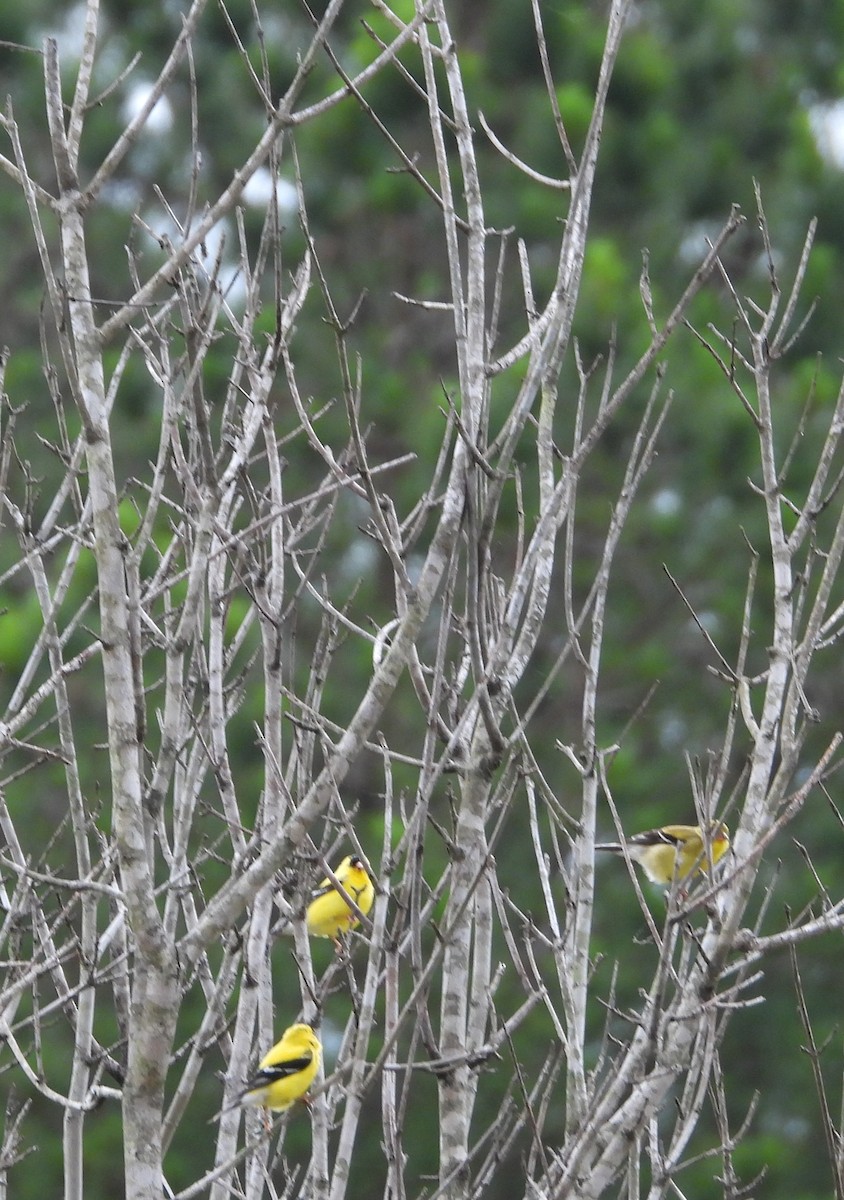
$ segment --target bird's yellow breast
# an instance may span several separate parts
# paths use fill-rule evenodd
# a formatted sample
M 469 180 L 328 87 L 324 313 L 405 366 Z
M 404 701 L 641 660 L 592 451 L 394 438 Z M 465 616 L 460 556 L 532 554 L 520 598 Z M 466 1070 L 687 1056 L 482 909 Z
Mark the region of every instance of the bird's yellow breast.
M 322 881 L 306 912 L 307 927 L 312 936 L 334 938 L 356 927 L 359 923 L 358 915 L 329 879 Z M 370 911 L 374 898 L 374 887 L 369 874 L 357 858 L 350 856 L 339 865 L 335 873 L 344 890 L 365 916 Z

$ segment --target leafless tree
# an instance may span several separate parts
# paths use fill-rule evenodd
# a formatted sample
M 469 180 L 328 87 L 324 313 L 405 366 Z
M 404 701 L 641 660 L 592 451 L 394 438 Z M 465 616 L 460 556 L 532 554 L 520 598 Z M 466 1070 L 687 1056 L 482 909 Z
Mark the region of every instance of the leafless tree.
M 343 0 L 330 0 L 280 101 L 243 41 L 244 74 L 267 118 L 265 131 L 214 202 L 158 194 L 168 234 L 134 216 L 125 296 L 104 311 L 90 285 L 96 216 L 157 103 L 189 68 L 206 0 L 194 0 L 148 98 L 89 179 L 79 175 L 80 145 L 94 103 L 112 104 L 119 90 L 93 95 L 99 12 L 91 0 L 69 105 L 62 100 L 70 71 L 49 39 L 42 54 L 53 173 L 27 163 L 27 132 L 6 107 L 3 181 L 25 197 L 45 284 L 43 364 L 55 404 L 54 448 L 63 476 L 46 506 L 32 501 L 20 396 L 4 397 L 3 522 L 18 535 L 21 555 L 3 584 L 33 591 L 42 619 L 2 718 L 3 798 L 2 1039 L 18 1094 L 44 1097 L 62 1110 L 66 1200 L 86 1195 L 82 1148 L 99 1104 L 122 1106 L 125 1196 L 137 1200 L 176 1194 L 168 1179 L 168 1147 L 188 1127 L 209 1147 L 201 1174 L 177 1195 L 345 1197 L 362 1138 L 372 1141 L 373 1104 L 380 1104 L 385 1198 L 423 1194 L 409 1171 L 404 1117 L 434 1078 L 439 1166 L 424 1195 L 457 1200 L 486 1194 L 503 1162 L 520 1163 L 510 1192 L 541 1198 L 681 1195 L 676 1182 L 709 1091 L 719 1120 L 725 1195 L 737 1195 L 719 1043 L 764 954 L 842 925 L 843 900 L 832 898 L 772 936 L 744 928 L 762 853 L 831 769 L 837 736 L 794 783 L 812 714 L 806 696 L 815 654 L 838 637 L 844 517 L 829 518 L 840 472 L 841 395 L 805 493 L 787 497 L 770 383 L 794 330 L 811 238 L 784 300 L 760 206 L 757 216 L 770 270 L 770 303 L 764 311 L 733 290 L 721 249 L 743 218 L 732 212 L 668 315 L 656 314 L 645 270 L 640 291 L 652 338 L 633 368 L 620 378 L 612 348 L 602 368 L 583 363 L 572 340 L 605 105 L 630 0 L 613 0 L 586 143 L 575 155 L 560 114 L 537 4 L 530 5 L 564 177 L 548 180 L 522 161 L 470 107 L 445 0 L 418 0 L 410 23 L 377 0 L 394 33 L 354 78 L 331 47 Z M 660 355 L 711 276 L 733 292 L 735 331 L 700 331 L 759 441 L 759 487 L 770 543 L 754 549 L 739 656 L 730 663 L 709 637 L 712 662 L 733 700 L 721 750 L 695 792 L 701 825 L 726 814 L 736 831 L 729 861 L 690 890 L 673 886 L 659 918 L 630 874 L 659 962 L 636 1012 L 620 1012 L 593 988 L 592 937 L 596 824 L 617 813 L 596 728 L 602 651 L 615 552 L 671 407 Z M 369 447 L 366 385 L 308 218 L 309 178 L 295 174 L 306 249 L 292 270 L 282 265 L 281 217 L 271 202 L 258 249 L 250 249 L 240 210 L 245 187 L 260 169 L 295 162 L 295 139 L 340 105 L 362 105 L 368 80 L 393 70 L 428 108 L 432 172 L 394 140 L 394 152 L 439 214 L 448 294 L 402 299 L 421 319 L 448 320 L 458 388 L 443 398 L 443 439 L 407 512 L 390 491 L 403 457 L 377 457 Z M 274 1011 L 273 959 L 296 973 L 300 1014 L 318 1025 L 328 999 L 348 1017 L 328 1078 L 313 1091 L 311 1156 L 285 1176 L 286 1115 L 270 1134 L 235 1103 L 245 1076 L 286 1020 Z M 477 159 L 479 137 L 561 200 L 556 285 L 542 302 L 535 295 L 526 247 L 489 227 Z M 317 971 L 301 914 L 308 889 L 344 847 L 369 856 L 378 899 L 351 947 Z M 577 542 L 579 484 L 622 409 L 637 428 L 588 585 Z M 580 688 L 580 736 L 559 747 L 581 779 L 580 795 L 560 799 L 545 780 L 530 740 L 533 716 L 561 671 Z M 140 362 L 161 402 L 157 460 L 119 479 L 113 447 L 126 371 Z M 303 372 L 297 326 L 306 305 L 322 306 L 325 348 L 339 363 L 346 444 L 330 444 Z M 332 541 L 339 527 L 375 548 L 393 589 L 376 621 L 344 588 Z M 528 830 L 545 913 L 535 924 L 501 885 L 496 859 L 505 822 Z M 384 803 L 381 851 L 360 844 L 343 783 L 364 756 L 377 763 Z M 264 697 L 257 737 L 264 775 L 257 806 L 239 779 L 229 734 L 248 693 Z M 98 703 L 109 760 L 100 795 L 88 794 L 72 695 Z M 46 850 L 30 828 L 21 788 L 39 789 L 61 776 L 63 826 Z M 325 695 L 345 689 L 344 653 L 364 649 L 372 670 L 342 726 L 329 719 Z M 414 744 L 391 745 L 384 722 L 397 688 L 413 689 Z M 557 662 L 528 696 L 523 685 L 549 621 L 560 631 Z M 511 1049 L 525 1020 L 541 1022 L 548 1055 L 528 1072 Z M 524 329 L 516 344 L 501 347 L 502 293 L 520 280 Z M 226 252 L 209 262 L 205 243 L 226 222 L 239 245 L 238 291 L 229 291 Z M 26 1145 L 26 1113 L 9 1113 L 0 1162 L 2 1180 Z M 304 445 L 320 464 L 319 478 L 294 491 L 284 461 Z M 511 1079 L 493 1123 L 475 1119 L 492 1068 Z M 226 385 L 212 397 L 205 370 L 221 336 L 232 346 Z M 70 1029 L 73 1065 L 65 1083 L 51 1077 L 50 1039 Z M 316 62 L 337 72 L 333 91 L 306 104 L 302 90 Z M 770 557 L 772 625 L 762 631 L 756 556 Z M 211 1127 L 197 1095 L 217 1062 L 225 1065 Z M 518 535 L 510 553 L 496 546 L 504 506 L 518 511 Z M 587 1041 L 587 1011 L 607 1005 L 606 1037 L 598 1050 Z M 770 647 L 767 670 L 749 679 L 745 666 L 753 638 Z M 93 554 L 97 586 L 77 605 L 67 601 Z M 503 976 L 517 979 L 522 999 L 501 1009 L 497 996 Z M 278 432 L 278 396 L 296 415 L 293 433 Z M 579 388 L 560 387 L 562 362 L 575 361 Z M 413 794 L 394 784 L 398 768 L 414 770 Z M 269 293 L 276 312 L 271 337 L 260 324 Z M 440 819 L 443 790 L 452 797 L 452 824 Z M 114 1022 L 114 1042 L 96 1031 Z

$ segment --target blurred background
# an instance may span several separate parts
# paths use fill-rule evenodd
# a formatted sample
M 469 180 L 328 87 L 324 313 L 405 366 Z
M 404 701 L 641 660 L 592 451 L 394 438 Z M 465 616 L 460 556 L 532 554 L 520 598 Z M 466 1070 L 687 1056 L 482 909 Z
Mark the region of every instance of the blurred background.
M 591 363 L 615 338 L 618 380 L 649 341 L 638 285 L 645 251 L 657 317 L 667 315 L 734 203 L 748 219 L 724 257 L 737 290 L 766 304 L 771 281 L 756 221 L 755 183 L 763 200 L 782 286 L 789 288 L 812 217 L 818 222 L 800 313 L 816 303 L 802 336 L 777 370 L 774 403 L 784 450 L 799 432 L 787 486 L 802 495 L 840 385 L 844 265 L 844 1 L 835 0 L 653 0 L 635 5 L 611 88 L 576 328 L 582 359 Z M 620 746 L 608 771 L 613 795 L 628 831 L 694 816 L 687 755 L 702 766 L 720 745 L 730 699 L 703 637 L 661 563 L 669 569 L 728 662 L 736 659 L 752 544 L 762 552 L 751 672 L 764 669 L 767 574 L 757 446 L 746 413 L 704 347 L 685 329 L 668 345 L 664 364 L 674 406 L 615 564 L 600 691 L 598 743 Z M 364 407 L 373 462 L 411 451 L 427 463 L 441 445 L 443 395 L 457 390 L 450 319 L 406 305 L 395 293 L 433 301 L 444 296 L 439 214 L 359 107 L 349 100 L 295 134 L 311 230 L 340 315 L 357 312 L 349 342 L 362 364 Z M 757 1092 L 764 1098 L 735 1158 L 745 1182 L 766 1171 L 759 1193 L 773 1200 L 818 1200 L 831 1194 L 817 1103 L 796 1010 L 790 963 L 786 956 L 765 963 L 764 1004 L 735 1014 L 726 1034 L 732 1128 L 738 1127 Z M 550 113 L 526 0 L 451 4 L 470 103 L 506 146 L 538 172 L 562 179 L 567 170 Z M 14 186 L 0 184 L 0 341 L 11 351 L 6 380 L 20 453 L 11 486 L 28 491 L 35 514 L 48 504 L 58 469 L 50 448 L 56 421 L 41 346 L 42 279 L 26 211 Z M 179 211 L 192 174 L 187 80 L 177 79 L 90 220 L 95 291 L 104 307 L 131 294 L 126 250 L 154 263 L 154 234 L 169 231 L 157 187 Z M 208 7 L 194 43 L 201 159 L 200 201 L 216 198 L 266 124 L 221 9 Z M 181 4 L 104 3 L 94 92 L 141 55 L 125 81 L 88 115 L 81 172 L 89 177 L 143 99 L 181 26 Z M 46 33 L 58 36 L 69 100 L 85 8 L 35 0 L 4 13 L 0 68 L 34 177 L 53 189 L 39 48 Z M 553 283 L 565 195 L 527 179 L 493 149 L 476 123 L 487 223 L 524 237 L 540 304 Z M 841 826 L 826 799 L 815 793 L 786 835 L 769 848 L 760 882 L 775 887 L 770 919 L 776 927 L 817 895 L 818 885 L 794 839 L 807 849 L 821 883 L 837 896 L 844 890 Z M 558 102 L 576 153 L 587 126 L 605 33 L 604 4 L 568 1 L 541 5 Z M 654 964 L 642 923 L 622 864 L 601 863 L 595 934 L 597 986 L 619 965 L 618 1008 L 633 1005 Z M 575 551 L 587 587 L 637 422 L 623 413 L 589 466 L 581 489 Z M 578 795 L 579 780 L 555 742 L 578 743 L 581 689 L 562 671 L 527 731 L 537 760 L 563 805 Z M 824 1041 L 833 1112 L 840 1110 L 840 937 L 815 941 L 798 954 L 818 1042 Z M 390 575 L 351 508 L 333 527 L 336 583 L 380 625 L 393 614 Z M 128 481 L 156 454 L 160 399 L 139 362 L 124 375 L 114 433 L 120 474 Z M 397 72 L 379 74 L 364 96 L 408 154 L 427 172 L 433 162 L 425 107 Z M 38 1151 L 13 1171 L 14 1194 L 24 1200 L 60 1194 L 61 1114 L 36 1096 L 28 1128 Z M 292 158 L 285 146 L 277 175 L 261 170 L 244 194 L 246 235 L 257 243 L 267 203 L 277 195 L 291 271 L 303 253 Z M 42 622 L 34 596 L 17 575 L 0 595 L 0 692 L 7 698 Z M 274 95 L 289 83 L 312 26 L 298 4 L 281 3 L 261 15 Z M 340 395 L 340 381 L 317 304 L 307 303 L 300 319 L 297 364 L 301 386 L 319 401 Z M 111 1106 L 87 1123 L 90 1195 L 121 1195 L 120 1118 Z M 45 766 L 38 785 L 8 783 L 9 806 L 26 804 L 33 846 L 47 844 L 65 811 L 61 769 Z M 512 819 L 498 873 L 522 910 L 543 913 L 527 829 Z M 820 716 L 805 759 L 827 744 L 841 708 L 841 655 L 833 644 L 819 660 L 810 701 Z M 253 729 L 263 710 L 257 690 L 229 729 L 240 794 L 259 794 L 263 769 Z M 347 800 L 360 806 L 359 833 L 371 856 L 380 847 L 382 782 L 373 759 L 362 760 L 346 785 Z M 352 74 L 378 52 L 362 21 L 379 30 L 379 15 L 364 3 L 349 3 L 331 41 Z M 83 764 L 89 796 L 107 779 L 99 696 L 78 687 L 73 714 L 91 755 Z M 341 659 L 347 687 L 326 693 L 324 714 L 342 725 L 366 684 L 369 656 L 351 643 Z M 729 333 L 734 318 L 727 288 L 714 276 L 694 303 L 690 319 L 703 334 L 711 321 Z M 390 707 L 388 737 L 394 750 L 417 745 L 418 709 L 409 687 L 402 687 Z M 379 1107 L 373 1098 L 371 1154 L 356 1161 L 351 1195 L 366 1198 L 381 1170 Z M 526 705 L 556 659 L 565 631 L 549 624 L 520 695 Z M 513 272 L 503 294 L 500 352 L 523 333 L 522 296 Z M 294 492 L 320 476 L 316 456 L 296 442 L 285 468 Z M 196 1178 L 197 1139 L 181 1137 L 171 1151 L 170 1183 Z M 401 514 L 416 502 L 420 480 L 411 463 L 390 477 L 390 491 Z M 716 1164 L 704 1160 L 685 1176 L 696 1200 L 721 1196 Z M 229 0 L 226 10 L 249 46 L 256 45 L 250 0 Z M 543 1022 L 521 1031 L 520 1054 L 543 1058 Z M 318 614 L 302 610 L 296 631 L 300 654 L 308 657 Z M 346 442 L 342 404 L 321 425 L 326 441 Z M 327 65 L 309 78 L 303 104 L 334 87 Z M 434 1166 L 435 1144 L 412 1137 L 419 1175 Z M 516 511 L 493 551 L 505 560 L 516 537 Z M 296 428 L 290 400 L 278 389 L 278 428 Z M 290 1133 L 288 1152 L 308 1151 L 307 1119 Z M 236 228 L 220 229 L 224 261 L 236 261 Z M 204 1102 L 211 1117 L 221 1091 L 210 1065 Z M 0 540 L 0 571 L 19 555 L 9 533 Z M 224 382 L 231 347 L 222 339 L 215 352 Z M 279 957 L 279 996 L 291 987 L 286 959 Z M 81 594 L 94 583 L 83 563 L 73 587 Z M 0 1087 L 27 1090 L 7 1064 Z M 397 767 L 397 785 L 413 789 L 413 771 Z M 560 390 L 577 387 L 570 356 Z M 526 453 L 523 469 L 529 486 L 536 466 Z M 236 306 L 238 282 L 232 264 L 230 302 Z

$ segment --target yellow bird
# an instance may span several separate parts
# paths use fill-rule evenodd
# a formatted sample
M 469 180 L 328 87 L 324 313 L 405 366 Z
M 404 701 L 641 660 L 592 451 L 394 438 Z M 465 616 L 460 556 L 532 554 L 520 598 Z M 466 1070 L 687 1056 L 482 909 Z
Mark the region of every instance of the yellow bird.
M 691 873 L 706 872 L 710 867 L 710 854 L 712 865 L 716 864 L 730 847 L 729 831 L 724 823 L 712 823 L 709 839 L 705 839 L 701 827 L 688 825 L 668 825 L 634 835 L 624 843 L 629 858 L 640 865 L 648 879 L 657 884 L 668 885 L 675 879 L 684 881 Z M 595 846 L 597 850 L 623 855 L 624 851 L 620 843 L 606 843 Z
M 305 1095 L 319 1069 L 322 1051 L 321 1043 L 310 1025 L 299 1023 L 287 1028 L 280 1039 L 262 1059 L 254 1076 L 249 1081 L 239 1101 L 243 1104 L 280 1112 L 285 1111 Z
M 306 911 L 306 922 L 309 933 L 313 936 L 333 939 L 337 943 L 340 935 L 356 927 L 360 922 L 357 914 L 331 881 L 326 877 L 315 891 Z M 345 857 L 334 870 L 335 875 L 349 897 L 364 915 L 368 914 L 373 904 L 375 892 L 373 883 L 360 858 L 354 855 Z

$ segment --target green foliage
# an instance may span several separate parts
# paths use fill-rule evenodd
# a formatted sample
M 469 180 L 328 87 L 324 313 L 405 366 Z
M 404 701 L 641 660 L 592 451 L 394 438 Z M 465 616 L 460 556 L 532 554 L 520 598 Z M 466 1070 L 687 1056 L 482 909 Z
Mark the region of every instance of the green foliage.
M 753 178 L 758 179 L 782 257 L 783 285 L 790 282 L 810 217 L 819 216 L 805 292 L 819 303 L 787 365 L 776 401 L 783 445 L 802 439 L 787 480 L 798 504 L 837 389 L 844 234 L 839 175 L 817 152 L 803 98 L 833 96 L 844 86 L 839 50 L 844 33 L 841 1 L 674 0 L 644 6 L 626 38 L 612 87 L 576 329 L 583 360 L 592 362 L 618 338 L 617 376 L 632 365 L 647 333 L 638 287 L 642 249 L 648 249 L 656 317 L 664 320 L 693 266 L 694 254 L 738 200 L 753 223 Z M 640 549 L 653 546 L 728 660 L 735 658 L 752 544 L 761 538 L 758 467 L 748 417 L 711 354 L 688 331 L 677 338 L 664 363 L 674 404 L 640 506 L 624 535 L 613 590 L 618 624 L 608 630 L 599 716 L 602 745 L 622 739 L 608 778 L 625 825 L 635 830 L 693 811 L 684 753 L 705 756 L 721 729 L 731 696 L 711 675 L 708 645 L 668 576 L 644 577 Z M 338 307 L 347 315 L 369 289 L 349 336 L 373 419 L 367 442 L 373 463 L 411 452 L 428 462 L 439 445 L 456 371 L 437 322 L 394 300 L 389 292 L 440 299 L 439 215 L 359 108 L 349 99 L 295 137 L 316 245 Z M 744 1180 L 766 1167 L 766 1196 L 817 1200 L 829 1194 L 828 1173 L 809 1151 L 817 1120 L 786 970 L 765 1005 L 736 1018 L 727 1042 L 745 1085 L 736 1106 L 748 1106 L 753 1088 L 765 1091 L 765 1115 L 736 1152 L 736 1168 Z M 505 145 L 537 171 L 565 178 L 565 160 L 542 82 L 534 31 L 523 4 L 501 0 L 481 16 L 467 5 L 462 59 L 474 100 Z M 200 205 L 221 189 L 264 128 L 220 9 L 211 6 L 197 42 L 198 115 L 205 167 L 198 183 Z M 37 350 L 41 289 L 25 211 L 0 192 L 4 242 L 5 339 L 12 351 L 4 385 L 20 422 L 54 439 L 53 407 Z M 189 148 L 180 125 L 160 138 L 142 137 L 129 158 L 125 196 L 111 195 L 93 224 L 95 293 L 106 301 L 120 293 L 126 274 L 127 211 L 160 212 L 152 186 L 184 202 Z M 558 265 L 547 256 L 567 207 L 564 193 L 544 189 L 500 159 L 477 128 L 488 222 L 524 236 L 538 296 L 552 287 Z M 567 4 L 542 7 L 559 108 L 576 154 L 588 128 L 604 33 L 600 6 Z M 600 866 L 596 940 L 607 988 L 617 963 L 619 1001 L 633 1004 L 645 972 L 637 966 L 640 921 L 623 865 Z M 324 309 L 315 287 L 299 320 L 301 390 L 327 442 L 345 443 L 348 429 L 337 362 L 325 353 Z M 156 71 L 180 25 L 175 11 L 130 1 L 106 6 L 108 56 L 98 69 L 104 87 L 139 48 L 144 72 Z M 376 624 L 389 614 L 384 570 L 349 505 L 330 531 L 340 603 L 356 598 Z M 160 397 L 140 359 L 129 362 L 118 387 L 118 450 L 125 477 L 156 453 Z M 395 72 L 378 76 L 364 95 L 430 180 L 434 178 L 423 105 L 406 81 Z M 44 187 L 55 186 L 45 135 L 38 56 L 1 50 L 0 62 L 18 119 L 34 131 L 25 153 Z M 580 717 L 562 671 L 532 726 L 544 771 L 564 803 L 575 784 L 554 743 L 572 739 Z M 625 459 L 631 433 L 621 418 L 583 483 L 575 548 L 587 555 L 608 520 L 608 485 Z M 42 623 L 34 592 L 13 584 L 3 588 L 0 622 L 0 684 L 8 696 Z M 254 727 L 262 712 L 261 684 L 251 677 L 231 730 L 230 751 L 241 786 L 257 808 L 263 770 Z M 21 1200 L 56 1194 L 61 1170 L 57 1113 L 38 1102 L 39 1152 L 13 1173 Z M 120 1194 L 120 1124 L 108 1106 L 91 1123 L 86 1168 L 91 1195 Z M 83 147 L 82 171 L 90 174 L 118 136 L 130 82 L 91 115 Z M 357 640 L 338 649 L 337 666 L 349 687 L 327 694 L 323 713 L 343 726 L 371 663 Z M 285 14 L 267 28 L 271 92 L 279 95 L 294 72 L 301 18 Z M 541 914 L 541 898 L 529 883 L 527 832 L 510 823 L 507 881 L 519 906 Z M 811 1005 L 829 1034 L 837 950 L 825 945 L 806 966 Z M 802 815 L 798 832 L 837 881 L 841 875 L 831 814 L 814 808 Z M 64 11 L 46 2 L 9 8 L 5 38 L 32 44 Z M 767 269 L 749 232 L 726 251 L 731 271 L 750 295 L 767 287 Z M 373 848 L 381 837 L 376 769 L 368 759 L 351 784 L 362 809 L 362 837 Z M 705 338 L 712 320 L 730 328 L 730 299 L 716 278 L 695 302 L 691 322 Z M 49 495 L 56 455 L 33 437 L 27 443 L 36 507 Z M 102 741 L 100 698 L 72 690 L 74 717 L 91 747 Z M 500 343 L 523 332 L 522 292 L 510 257 Z M 351 70 L 373 60 L 379 47 L 351 18 L 339 46 Z M 304 596 L 294 617 L 300 642 L 290 647 L 293 671 L 314 642 L 319 610 Z M 315 454 L 298 439 L 287 448 L 286 476 L 297 493 L 316 472 Z M 95 586 L 91 553 L 83 549 L 64 605 L 75 612 Z M 690 1167 L 686 1190 L 702 1200 L 719 1196 L 716 1161 Z M 391 743 L 418 718 L 409 687 L 390 705 Z M 403 515 L 418 493 L 412 465 L 390 475 L 389 490 Z M 791 855 L 791 876 L 778 883 L 778 904 L 799 904 L 806 879 L 800 856 Z M 219 345 L 203 381 L 209 395 L 222 397 L 231 347 Z M 544 677 L 559 654 L 562 620 L 541 645 L 528 684 Z M 251 4 L 225 5 L 259 69 Z M 183 1137 L 173 1148 L 173 1186 L 193 1178 L 195 1146 Z M 32 803 L 34 828 L 47 837 L 56 824 L 55 797 L 47 792 Z M 496 554 L 507 560 L 516 539 L 517 506 L 511 488 Z M 518 1055 L 538 1057 L 545 1027 L 535 1013 L 517 1042 Z M 827 714 L 839 705 L 838 667 L 831 651 L 828 675 L 816 698 Z M 377 1156 L 355 1162 L 355 1196 L 365 1196 Z M 227 635 L 233 637 L 245 618 L 246 600 L 235 593 L 228 607 Z M 106 776 L 101 752 L 82 765 L 92 792 Z M 427 1136 L 412 1139 L 420 1173 L 432 1168 L 433 1154 Z M 277 418 L 280 430 L 295 426 L 290 397 L 279 387 Z M 190 105 L 189 80 L 180 76 L 167 97 L 176 109 Z M 124 500 L 120 522 L 130 541 L 140 522 L 136 508 Z M 308 81 L 309 100 L 326 93 L 330 76 L 323 66 Z M 281 999 L 290 988 L 289 959 L 283 950 L 276 966 Z M 304 243 L 292 220 L 284 236 L 292 264 Z M 494 397 L 519 385 L 516 369 L 493 383 Z M 526 503 L 535 503 L 535 468 L 524 464 Z M 0 562 L 6 570 L 19 551 L 8 531 Z M 571 361 L 561 379 L 573 403 L 578 391 Z M 210 1117 L 220 1090 L 215 1080 L 201 1097 Z M 155 256 L 156 247 L 135 231 L 134 252 Z M 395 778 L 412 794 L 414 771 L 399 766 Z M 170 539 L 163 520 L 154 537 L 162 554 Z M 305 1121 L 290 1146 L 307 1151 Z M 366 19 L 383 36 L 387 23 L 374 11 Z M 211 860 L 202 869 L 212 892 L 217 871 Z M 30 802 L 24 790 L 12 787 L 9 804 Z M 263 318 L 268 334 L 275 322 L 271 302 Z M 592 1013 L 597 1039 L 605 1013 Z

